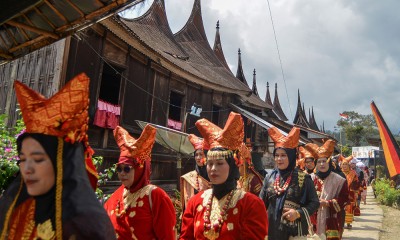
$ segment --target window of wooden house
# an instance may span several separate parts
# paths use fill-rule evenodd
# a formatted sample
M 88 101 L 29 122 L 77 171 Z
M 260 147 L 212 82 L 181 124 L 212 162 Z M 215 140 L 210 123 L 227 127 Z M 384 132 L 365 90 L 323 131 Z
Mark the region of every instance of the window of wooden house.
M 123 71 L 124 70 L 113 65 L 112 67 L 105 63 L 104 62 L 103 67 L 102 77 L 100 89 L 99 98 L 100 99 L 111 104 L 118 105 L 119 100 L 119 96 L 121 81 L 121 75 Z
M 212 122 L 217 125 L 219 124 L 219 119 L 220 107 L 216 105 L 213 105 L 212 108 Z
M 121 77 L 120 73 L 122 73 L 123 69 L 113 66 L 113 68 L 104 62 L 103 68 L 102 77 L 100 85 L 100 91 L 98 100 L 96 112 L 94 117 L 93 124 L 99 127 L 113 129 L 119 124 L 120 115 L 119 96 L 121 81 Z M 107 134 L 107 132 L 104 133 Z
M 168 121 L 168 127 L 178 130 L 181 130 L 182 125 L 181 116 L 181 112 L 183 100 L 184 96 L 183 95 L 173 91 L 171 91 L 170 96 L 169 112 Z

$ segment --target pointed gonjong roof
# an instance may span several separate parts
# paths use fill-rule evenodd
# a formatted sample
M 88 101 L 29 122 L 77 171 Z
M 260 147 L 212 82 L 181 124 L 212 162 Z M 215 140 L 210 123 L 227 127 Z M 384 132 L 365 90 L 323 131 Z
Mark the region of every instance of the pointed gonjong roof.
M 238 66 L 237 70 L 236 77 L 237 78 L 242 82 L 248 86 L 249 86 L 244 75 L 242 64 L 241 55 L 241 51 L 239 47 L 238 52 Z
M 294 124 L 297 125 L 309 128 L 311 128 L 304 111 L 304 104 L 302 108 L 302 106 L 300 98 L 300 93 L 298 89 L 298 100 L 296 113 L 295 117 L 293 121 Z
M 277 83 L 275 83 L 275 93 L 273 105 L 273 109 L 276 114 L 282 121 L 287 121 L 288 119 L 284 113 L 280 104 L 279 98 L 278 95 L 277 87 Z
M 214 44 L 213 50 L 215 54 L 222 64 L 230 71 L 231 71 L 227 63 L 223 52 L 222 45 L 220 38 L 219 28 L 219 19 L 217 22 L 216 28 L 216 32 Z
M 311 114 L 310 112 L 310 108 L 309 111 L 309 122 L 311 129 L 318 131 L 320 131 L 316 122 L 315 119 L 313 108 L 312 106 L 311 110 Z
M 259 96 L 257 88 L 256 79 L 256 69 L 254 69 L 253 72 L 253 79 L 252 92 L 257 96 Z
M 267 82 L 266 94 L 265 101 L 267 104 L 273 105 L 272 102 L 271 96 L 270 95 L 269 86 L 269 82 Z

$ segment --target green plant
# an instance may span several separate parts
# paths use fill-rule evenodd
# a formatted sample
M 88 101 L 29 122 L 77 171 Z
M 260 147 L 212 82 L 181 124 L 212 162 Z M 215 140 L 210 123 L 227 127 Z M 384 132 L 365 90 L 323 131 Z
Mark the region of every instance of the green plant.
M 22 133 L 25 126 L 22 120 L 17 120 L 16 126 L 10 128 L 6 126 L 7 115 L 3 114 L 0 117 L 0 196 L 16 176 L 19 169 L 17 165 L 18 156 L 16 144 L 16 140 L 18 136 Z
M 96 194 L 98 199 L 103 203 L 109 198 L 111 194 L 105 194 L 101 188 L 100 187 L 100 186 L 104 186 L 108 181 L 112 179 L 112 178 L 115 173 L 115 164 L 110 167 L 105 169 L 102 171 L 98 171 L 99 177 L 98 182 L 98 186 L 96 190 Z M 103 162 L 104 158 L 101 156 L 94 156 L 93 158 L 93 162 L 97 170 L 101 169 Z

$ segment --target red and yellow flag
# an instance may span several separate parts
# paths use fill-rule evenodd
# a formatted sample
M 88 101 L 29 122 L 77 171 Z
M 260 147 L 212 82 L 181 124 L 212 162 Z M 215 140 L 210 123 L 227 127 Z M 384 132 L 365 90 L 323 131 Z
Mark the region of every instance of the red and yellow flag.
M 393 177 L 400 174 L 400 148 L 389 129 L 378 109 L 373 101 L 370 105 L 377 124 L 380 135 L 380 139 L 381 139 L 387 166 L 389 171 L 390 177 Z

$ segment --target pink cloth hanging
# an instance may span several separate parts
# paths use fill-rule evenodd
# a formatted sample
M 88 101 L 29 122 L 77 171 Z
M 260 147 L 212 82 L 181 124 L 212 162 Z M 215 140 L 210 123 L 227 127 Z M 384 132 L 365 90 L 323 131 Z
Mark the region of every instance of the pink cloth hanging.
M 182 124 L 182 122 L 177 121 L 170 119 L 168 119 L 168 127 L 176 130 L 181 130 Z
M 98 102 L 97 108 L 94 119 L 93 124 L 100 127 L 104 128 L 115 129 L 118 124 L 119 126 L 120 110 L 120 106 L 111 104 L 99 99 Z

